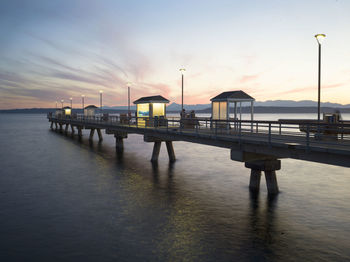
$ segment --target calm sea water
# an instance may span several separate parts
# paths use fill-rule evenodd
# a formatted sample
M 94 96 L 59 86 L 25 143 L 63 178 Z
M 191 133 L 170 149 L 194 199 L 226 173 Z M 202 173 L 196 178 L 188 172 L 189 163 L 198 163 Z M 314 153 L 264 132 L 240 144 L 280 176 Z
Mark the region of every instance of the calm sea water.
M 249 172 L 242 163 L 230 161 L 230 150 L 182 142 L 174 142 L 175 151 L 178 160 L 172 166 L 168 161 L 165 146 L 162 147 L 158 166 L 151 165 L 152 144 L 143 142 L 143 136 L 131 135 L 125 141 L 125 150 L 122 158 L 116 157 L 114 136 L 104 135 L 104 141 L 100 144 L 95 140 L 91 145 L 87 140 L 87 132 L 80 143 L 76 137 L 66 136 L 49 130 L 49 123 L 44 115 L 12 115 L 0 114 L 0 261 L 350 261 L 350 169 L 289 159 L 282 160 L 282 168 L 277 174 L 281 193 L 273 199 L 268 198 L 264 181 L 259 195 L 251 195 L 248 190 Z M 300 117 L 295 115 L 255 115 L 259 119 L 270 119 Z

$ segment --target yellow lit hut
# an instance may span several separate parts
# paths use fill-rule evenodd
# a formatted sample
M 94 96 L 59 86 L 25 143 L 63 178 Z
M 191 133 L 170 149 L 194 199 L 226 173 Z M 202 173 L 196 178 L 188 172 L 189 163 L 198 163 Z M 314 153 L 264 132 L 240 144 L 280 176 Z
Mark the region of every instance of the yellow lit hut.
M 162 121 L 162 120 L 166 118 L 166 104 L 169 103 L 169 100 L 159 95 L 156 96 L 142 97 L 137 100 L 133 102 L 137 107 L 137 122 L 139 126 L 150 126 L 159 125 Z
M 71 107 L 67 106 L 62 108 L 63 112 L 63 115 L 66 116 L 71 116 L 72 111 L 71 113 Z
M 237 103 L 239 106 L 239 120 L 242 120 L 242 103 L 246 102 L 250 104 L 251 122 L 254 118 L 254 103 L 255 99 L 240 89 L 236 91 L 230 91 L 224 92 L 218 95 L 211 99 L 212 107 L 212 120 L 223 120 L 225 121 L 230 120 L 229 112 L 230 114 L 230 104 L 234 102 L 234 120 L 238 120 L 237 109 Z

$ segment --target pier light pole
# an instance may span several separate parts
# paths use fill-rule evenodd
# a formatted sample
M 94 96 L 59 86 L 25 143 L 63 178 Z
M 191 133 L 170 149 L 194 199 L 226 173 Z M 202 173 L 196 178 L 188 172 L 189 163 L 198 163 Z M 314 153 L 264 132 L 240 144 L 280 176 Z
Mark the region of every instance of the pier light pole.
M 84 112 L 84 101 L 85 95 L 81 95 L 82 99 L 82 109 Z
M 131 115 L 130 108 L 130 90 L 131 82 L 127 82 L 128 92 L 128 117 L 132 116 Z
M 63 105 L 64 101 L 62 98 L 61 103 L 61 109 L 63 109 Z
M 102 115 L 102 97 L 103 91 L 101 90 L 99 91 L 100 95 L 100 112 Z
M 72 106 L 72 100 L 73 98 L 71 96 L 70 101 L 70 105 L 71 109 L 73 109 Z
M 57 100 L 55 101 L 56 105 L 56 111 L 57 109 L 57 102 L 58 104 Z
M 181 98 L 182 96 L 181 103 L 181 113 L 183 110 L 183 102 L 184 94 L 183 96 L 184 92 L 184 74 L 186 70 L 184 69 L 186 68 L 182 68 L 178 70 L 182 73 L 181 74 L 182 79 L 181 77 L 181 83 L 182 93 Z
M 316 34 L 315 37 L 318 43 L 318 122 L 320 122 L 320 109 L 321 85 L 321 45 L 323 41 L 326 36 L 325 34 Z

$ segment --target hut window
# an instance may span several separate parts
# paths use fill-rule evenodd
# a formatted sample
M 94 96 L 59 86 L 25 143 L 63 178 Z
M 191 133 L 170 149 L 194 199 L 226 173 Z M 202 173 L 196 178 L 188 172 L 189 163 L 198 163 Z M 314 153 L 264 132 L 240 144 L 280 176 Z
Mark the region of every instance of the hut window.
M 163 116 L 165 115 L 164 108 L 165 108 L 163 103 L 153 103 L 153 117 L 156 116 Z
M 138 104 L 137 107 L 137 116 L 140 117 L 149 117 L 149 104 Z

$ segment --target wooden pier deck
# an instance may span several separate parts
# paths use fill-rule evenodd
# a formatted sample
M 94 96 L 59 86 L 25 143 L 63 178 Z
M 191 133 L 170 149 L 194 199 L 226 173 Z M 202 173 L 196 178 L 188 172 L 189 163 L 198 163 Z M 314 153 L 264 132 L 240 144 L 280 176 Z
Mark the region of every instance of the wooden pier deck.
M 280 159 L 291 158 L 346 167 L 350 167 L 350 137 L 349 133 L 350 123 L 328 124 L 321 123 L 317 125 L 319 133 L 307 132 L 315 127 L 314 123 L 310 125 L 304 121 L 261 121 L 217 121 L 206 118 L 197 118 L 192 120 L 194 124 L 188 129 L 180 119 L 168 119 L 159 126 L 156 119 L 152 126 L 145 126 L 137 123 L 138 119 L 133 118 L 121 121 L 118 117 L 109 117 L 107 121 L 100 118 L 57 118 L 49 115 L 48 118 L 52 128 L 67 133 L 70 125 L 73 134 L 78 129 L 78 136 L 82 137 L 82 129 L 90 129 L 89 139 L 93 139 L 95 129 L 102 142 L 102 129 L 107 134 L 113 134 L 116 139 L 117 153 L 123 153 L 123 139 L 127 138 L 127 134 L 139 134 L 144 136 L 144 142 L 154 142 L 152 161 L 157 161 L 162 141 L 166 143 L 170 161 L 175 161 L 175 154 L 172 143 L 176 141 L 183 141 L 231 149 L 231 160 L 245 162 L 245 166 L 251 169 L 250 189 L 254 191 L 259 190 L 261 172 L 264 170 L 269 193 L 273 194 L 278 192 L 277 180 L 275 171 L 280 169 L 281 163 Z

